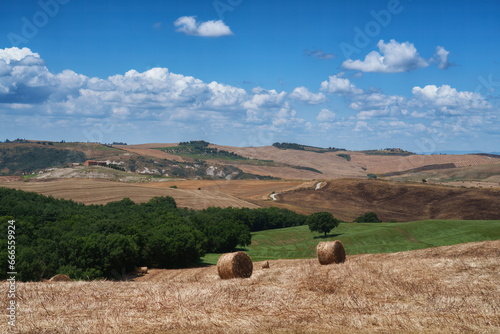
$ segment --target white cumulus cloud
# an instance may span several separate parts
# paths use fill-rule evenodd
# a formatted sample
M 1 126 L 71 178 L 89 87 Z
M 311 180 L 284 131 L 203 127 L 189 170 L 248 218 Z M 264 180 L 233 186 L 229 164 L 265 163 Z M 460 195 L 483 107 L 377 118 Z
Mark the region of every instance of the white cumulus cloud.
M 281 108 L 279 109 L 277 113 L 273 113 L 272 120 L 274 128 L 293 128 L 305 123 L 305 120 L 297 117 L 297 113 L 288 102 L 285 102 Z
M 437 62 L 438 63 L 437 65 L 439 69 L 447 69 L 451 65 L 448 60 L 449 51 L 447 51 L 444 47 L 440 46 L 437 46 L 436 49 L 435 55 L 433 60 Z
M 362 94 L 363 90 L 358 88 L 353 84 L 346 78 L 344 78 L 338 75 L 329 76 L 329 81 L 323 81 L 320 88 L 321 90 L 331 94 L 349 95 Z
M 373 115 L 382 115 L 379 113 L 373 113 L 374 110 L 383 110 L 387 113 L 391 111 L 399 110 L 404 107 L 405 103 L 405 98 L 397 95 L 388 95 L 378 92 L 368 92 L 354 97 L 350 105 L 353 110 L 362 111 L 371 111 Z M 370 113 L 363 114 L 366 116 L 370 115 Z
M 336 114 L 330 110 L 325 108 L 323 108 L 317 116 L 316 119 L 321 122 L 330 122 L 335 120 Z
M 422 88 L 417 86 L 412 89 L 414 96 L 413 103 L 418 106 L 436 108 L 440 111 L 447 114 L 460 114 L 466 111 L 483 110 L 489 109 L 493 106 L 480 94 L 475 92 L 463 91 L 458 91 L 448 85 L 443 85 L 439 87 L 435 85 L 428 85 Z
M 372 51 L 366 56 L 364 60 L 356 60 L 348 59 L 342 63 L 342 67 L 349 70 L 356 70 L 364 72 L 379 72 L 388 73 L 405 72 L 428 66 L 430 64 L 418 54 L 417 50 L 413 44 L 408 42 L 399 43 L 392 38 L 388 44 L 381 40 L 376 44 L 380 51 Z
M 40 61 L 36 61 L 39 65 L 40 63 L 41 59 L 38 53 L 33 53 L 30 49 L 25 47 L 21 49 L 15 47 L 11 47 L 13 48 L 0 49 L 0 60 L 3 60 L 6 64 L 10 64 L 12 60 L 13 61 L 20 61 L 24 60 L 26 61 L 36 59 L 40 60 Z
M 272 108 L 276 108 L 280 107 L 286 97 L 287 93 L 283 91 L 278 93 L 276 90 L 266 90 L 260 87 L 255 87 L 252 91 L 253 96 L 247 101 L 242 105 L 247 109 Z
M 199 36 L 204 37 L 218 37 L 231 35 L 233 34 L 229 27 L 221 20 L 211 20 L 203 22 L 197 22 L 197 21 L 195 16 L 181 16 L 174 22 L 174 26 L 177 27 L 177 31 L 185 33 L 189 35 Z
M 358 132 L 367 131 L 373 131 L 373 130 L 368 124 L 366 121 L 358 121 L 355 126 L 354 131 Z
M 290 98 L 300 100 L 306 102 L 310 104 L 318 104 L 322 103 L 326 101 L 326 96 L 322 93 L 321 92 L 316 94 L 309 91 L 306 87 L 302 86 L 295 88 L 289 96 Z

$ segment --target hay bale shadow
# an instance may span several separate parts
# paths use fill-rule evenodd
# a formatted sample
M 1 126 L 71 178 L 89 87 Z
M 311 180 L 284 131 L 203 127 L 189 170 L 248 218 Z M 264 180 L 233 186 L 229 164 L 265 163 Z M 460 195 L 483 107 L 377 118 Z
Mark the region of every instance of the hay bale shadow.
M 315 236 L 314 239 L 323 239 L 335 237 L 342 235 L 343 235 L 343 233 L 340 233 L 336 234 L 328 234 L 325 236 L 323 235 L 319 236 Z

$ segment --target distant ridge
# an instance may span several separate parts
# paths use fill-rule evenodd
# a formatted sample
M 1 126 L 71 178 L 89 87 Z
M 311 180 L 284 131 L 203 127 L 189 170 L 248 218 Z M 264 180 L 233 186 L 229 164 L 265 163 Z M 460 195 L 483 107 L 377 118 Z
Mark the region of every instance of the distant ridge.
M 465 151 L 453 150 L 449 150 L 445 151 L 440 151 L 429 153 L 421 153 L 424 154 L 428 155 L 435 154 L 443 154 L 456 155 L 475 154 L 481 154 L 496 155 L 500 155 L 500 152 L 487 152 L 476 150 Z

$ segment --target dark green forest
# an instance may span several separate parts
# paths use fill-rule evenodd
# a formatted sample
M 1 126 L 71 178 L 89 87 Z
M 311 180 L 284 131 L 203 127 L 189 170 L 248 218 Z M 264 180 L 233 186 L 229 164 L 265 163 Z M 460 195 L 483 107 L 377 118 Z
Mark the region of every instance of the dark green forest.
M 9 148 L 0 148 L 0 175 L 19 175 L 29 173 L 46 168 L 63 166 L 71 162 L 85 162 L 85 154 L 82 152 L 73 151 L 64 149 L 31 147 L 11 147 Z
M 0 188 L 0 227 L 5 237 L 0 238 L 0 277 L 4 279 L 8 271 L 8 220 L 15 220 L 15 255 L 17 278 L 23 281 L 36 281 L 49 278 L 56 274 L 67 274 L 74 279 L 96 279 L 101 278 L 118 279 L 138 266 L 145 266 L 157 268 L 179 268 L 200 265 L 200 257 L 207 253 L 231 252 L 238 246 L 243 247 L 251 244 L 251 232 L 262 230 L 304 225 L 306 217 L 285 209 L 271 208 L 247 209 L 223 208 L 210 208 L 198 211 L 177 207 L 173 197 L 156 197 L 145 203 L 136 204 L 128 198 L 103 205 L 84 205 L 68 200 L 63 200 L 23 191 L 4 188 Z
M 178 146 L 172 147 L 162 148 L 161 150 L 169 153 L 190 156 L 197 158 L 224 158 L 232 160 L 250 160 L 247 158 L 239 155 L 235 153 L 217 149 L 218 148 L 208 148 L 209 142 L 201 140 L 199 141 L 180 142 Z
M 272 144 L 273 146 L 279 149 L 286 150 L 290 149 L 293 150 L 305 150 L 314 152 L 318 153 L 333 152 L 342 151 L 346 151 L 345 149 L 332 147 L 324 148 L 310 146 L 294 143 L 290 143 L 282 142 L 284 143 L 276 142 Z

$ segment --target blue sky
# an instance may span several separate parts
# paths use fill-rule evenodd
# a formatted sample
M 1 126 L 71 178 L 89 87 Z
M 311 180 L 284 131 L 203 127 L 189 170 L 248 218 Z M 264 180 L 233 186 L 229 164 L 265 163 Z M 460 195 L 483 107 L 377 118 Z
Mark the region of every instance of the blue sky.
M 280 141 L 355 149 L 399 147 L 421 153 L 455 150 L 497 151 L 500 137 L 500 42 L 500 1 L 425 1 L 421 0 L 357 1 L 194 0 L 168 1 L 20 0 L 0 3 L 0 139 L 22 138 L 50 140 L 144 143 L 204 139 L 214 143 L 238 146 L 261 146 Z

